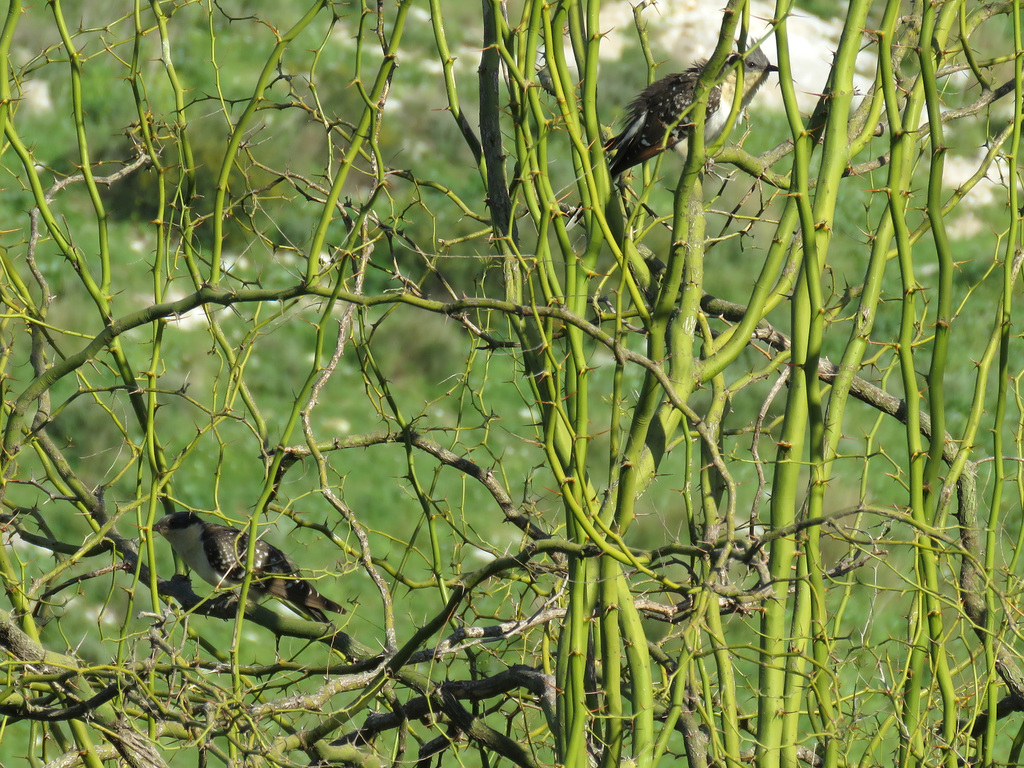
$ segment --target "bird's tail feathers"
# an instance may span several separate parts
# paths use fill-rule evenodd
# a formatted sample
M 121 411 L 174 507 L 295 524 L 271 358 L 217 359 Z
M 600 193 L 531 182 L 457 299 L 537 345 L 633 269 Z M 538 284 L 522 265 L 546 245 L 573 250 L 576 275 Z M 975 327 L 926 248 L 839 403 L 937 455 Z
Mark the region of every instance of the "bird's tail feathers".
M 270 594 L 294 605 L 301 610 L 309 614 L 313 619 L 322 623 L 329 622 L 323 611 L 328 611 L 336 613 L 346 613 L 345 609 L 338 604 L 324 597 L 311 585 L 306 581 L 300 579 L 275 577 L 264 581 L 260 585 Z

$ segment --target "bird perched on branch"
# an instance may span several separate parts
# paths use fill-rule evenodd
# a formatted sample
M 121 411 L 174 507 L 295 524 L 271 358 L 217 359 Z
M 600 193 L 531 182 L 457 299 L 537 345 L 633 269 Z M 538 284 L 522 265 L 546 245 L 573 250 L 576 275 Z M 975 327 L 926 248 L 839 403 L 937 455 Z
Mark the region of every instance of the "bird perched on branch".
M 686 154 L 688 130 L 693 124 L 693 114 L 684 114 L 693 102 L 698 81 L 705 69 L 707 62 L 701 61 L 683 72 L 668 75 L 647 87 L 629 104 L 625 128 L 605 145 L 605 149 L 615 153 L 608 169 L 613 177 L 667 149 L 674 149 L 685 158 Z M 723 134 L 732 111 L 739 75 L 739 62 L 743 61 L 743 80 L 740 101 L 741 109 L 745 108 L 771 72 L 779 71 L 759 49 L 753 49 L 744 58 L 738 53 L 730 54 L 708 96 L 704 137 L 707 145 Z
M 191 511 L 183 511 L 167 515 L 153 525 L 153 531 L 163 536 L 190 569 L 215 587 L 232 588 L 242 585 L 246 574 L 245 568 L 249 543 L 249 533 L 228 526 L 207 522 Z M 258 599 L 268 594 L 285 601 L 313 619 L 324 623 L 328 621 L 324 611 L 343 613 L 344 608 L 319 594 L 309 582 L 302 580 L 294 563 L 283 551 L 258 538 L 255 547 L 249 591 L 249 596 Z

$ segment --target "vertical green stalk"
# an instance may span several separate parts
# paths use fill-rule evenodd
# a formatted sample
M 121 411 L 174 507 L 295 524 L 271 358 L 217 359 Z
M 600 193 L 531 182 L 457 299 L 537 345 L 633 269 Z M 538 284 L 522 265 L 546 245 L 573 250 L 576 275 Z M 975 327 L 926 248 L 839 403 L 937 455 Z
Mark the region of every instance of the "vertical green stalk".
M 827 87 L 828 106 L 821 163 L 814 193 L 813 234 L 804 229 L 805 243 L 813 240 L 816 246 L 805 255 L 803 264 L 810 291 L 812 325 L 809 329 L 808 356 L 805 364 L 809 401 L 812 478 L 808 499 L 808 517 L 819 518 L 824 514 L 824 502 L 840 435 L 848 389 L 833 387 L 829 401 L 827 422 L 821 406 L 820 388 L 816 381 L 825 319 L 824 301 L 821 292 L 821 276 L 835 224 L 835 214 L 841 181 L 848 163 L 847 129 L 854 90 L 852 77 L 871 0 L 857 0 L 848 6 L 844 28 Z M 836 722 L 837 712 L 832 689 L 834 677 L 830 674 L 832 647 L 824 579 L 825 565 L 820 545 L 821 527 L 812 525 L 807 532 L 804 544 L 805 557 L 797 567 L 807 575 L 806 593 L 799 585 L 795 596 L 792 635 L 795 640 L 809 633 L 813 640 L 813 668 L 809 676 L 817 706 L 816 712 L 825 745 L 824 766 L 834 768 L 839 763 L 842 738 Z M 789 692 L 784 740 L 788 765 L 796 761 L 795 750 L 807 663 L 795 646 L 787 663 Z M 797 141 L 793 177 L 798 189 L 804 189 L 809 135 L 805 134 Z M 803 583 L 803 574 L 798 573 L 798 585 Z M 859 367 L 859 359 L 848 364 Z
M 955 267 L 943 215 L 943 170 L 946 150 L 942 120 L 942 105 L 936 75 L 936 56 L 942 54 L 933 43 L 936 19 L 935 5 L 927 5 L 923 13 L 919 59 L 929 126 L 931 153 L 927 200 L 927 212 L 935 247 L 938 266 L 938 292 L 934 330 L 928 376 L 928 403 L 932 422 L 933 438 L 930 443 L 924 474 L 924 483 L 928 517 L 935 525 L 942 525 L 936 518 L 938 507 L 936 490 L 940 487 L 940 478 L 944 465 L 942 454 L 945 446 L 942 436 L 946 434 L 945 403 L 945 374 L 947 363 L 951 325 L 953 318 L 953 276 Z
M 894 144 L 892 158 L 894 167 L 906 163 L 907 169 L 901 186 L 890 188 L 889 210 L 894 224 L 903 295 L 898 355 L 907 407 L 907 443 L 909 460 L 910 514 L 922 527 L 930 522 L 925 482 L 929 459 L 921 444 L 919 390 L 915 365 L 914 342 L 918 320 L 915 297 L 919 290 L 913 270 L 913 253 L 905 218 L 915 137 L 912 126 L 918 126 L 927 88 L 935 88 L 933 72 L 929 83 L 929 68 L 926 64 L 908 99 L 900 122 L 892 123 Z M 942 698 L 943 734 L 950 741 L 956 728 L 957 708 L 954 689 L 948 666 L 939 589 L 938 563 L 932 541 L 922 541 L 917 550 L 918 570 L 923 580 L 918 590 L 916 615 L 923 631 L 917 632 L 910 655 L 905 692 L 906 707 L 899 759 L 901 768 L 919 763 L 924 757 L 924 729 L 928 727 L 921 711 L 926 660 L 931 659 L 931 667 Z M 959 3 L 947 3 L 936 20 L 934 4 L 925 7 L 919 44 L 928 57 L 942 49 L 959 7 Z M 948 765 L 955 766 L 956 754 L 951 749 L 946 756 Z M 944 365 L 943 346 L 938 349 L 940 371 Z M 933 433 L 933 441 L 942 442 L 944 433 Z M 887 102 L 895 101 L 895 93 L 886 92 Z M 887 52 L 882 51 L 883 66 Z
M 150 110 L 144 90 L 141 72 L 143 53 L 144 27 L 142 21 L 142 0 L 135 0 L 133 10 L 134 38 L 129 82 L 132 89 L 139 122 L 139 136 L 157 177 L 158 215 L 153 223 L 156 236 L 156 249 L 154 265 L 152 269 L 154 302 L 164 301 L 165 274 L 167 254 L 166 226 L 163 218 L 166 207 L 166 172 L 156 147 L 148 114 Z M 155 322 L 153 330 L 153 351 L 147 373 L 147 399 L 146 442 L 150 475 L 156 478 L 159 471 L 159 447 L 154 429 L 158 402 L 157 392 L 160 346 L 165 325 Z M 154 612 L 160 611 L 160 601 L 157 587 L 158 579 L 152 535 L 145 538 L 145 560 L 150 566 L 149 581 L 151 608 Z M 156 517 L 156 505 L 160 502 L 159 494 L 153 493 L 150 497 L 150 509 L 147 522 L 150 526 Z
M 907 469 L 910 487 L 909 507 L 914 519 L 924 522 L 923 465 L 926 458 L 922 451 L 919 431 L 920 411 L 913 352 L 914 327 L 916 320 L 911 246 L 905 218 L 906 209 L 905 190 L 913 153 L 913 135 L 902 128 L 904 124 L 897 112 L 896 86 L 886 83 L 886 98 L 892 139 L 891 148 L 891 162 L 894 170 L 905 169 L 898 183 L 888 189 L 889 215 L 893 224 L 903 289 L 899 341 L 897 350 L 907 409 L 906 437 L 910 463 Z M 899 768 L 907 768 L 923 758 L 921 710 L 921 692 L 927 648 L 918 625 L 912 628 L 913 645 L 908 664 L 904 712 L 904 727 L 901 732 Z M 919 592 L 915 601 L 914 622 L 920 622 L 927 609 L 924 596 Z M 883 47 L 879 59 L 885 68 L 890 51 Z M 907 118 L 909 125 L 915 124 L 912 112 Z M 918 554 L 918 568 L 926 555 Z
M 8 9 L 0 36 L 0 72 L 3 76 L 0 82 L 0 136 L 6 135 L 8 122 L 11 118 L 11 108 L 13 103 L 10 85 L 12 81 L 11 62 L 11 48 L 18 21 L 23 10 L 21 0 L 9 0 Z
M 1007 388 L 1010 376 L 1009 364 L 1012 335 L 1012 303 L 1016 260 L 1021 249 L 1019 216 L 1020 206 L 1018 187 L 1015 181 L 1008 185 L 1008 214 L 1009 223 L 1003 257 L 1002 294 L 996 322 L 999 332 L 999 358 L 993 436 L 994 478 L 985 543 L 985 573 L 994 575 L 996 571 L 997 548 L 1001 535 L 1001 509 L 1005 470 L 1002 426 L 1005 422 L 1007 409 Z M 985 608 L 986 624 L 983 637 L 987 677 L 985 705 L 988 715 L 987 728 L 982 744 L 981 765 L 986 767 L 995 765 L 997 710 L 1000 686 L 996 670 L 996 639 L 1001 622 L 997 612 L 999 606 L 993 583 L 985 582 Z M 1012 134 L 1008 144 L 1007 167 L 1016 169 L 1024 119 L 1024 70 L 1020 4 L 1018 0 L 1012 6 L 1014 49 L 1014 93 Z
M 371 88 L 367 90 L 362 82 L 357 79 L 354 84 L 363 100 L 363 111 L 356 128 L 353 132 L 349 147 L 333 180 L 308 247 L 306 265 L 305 282 L 310 285 L 315 284 L 320 266 L 320 254 L 323 250 L 329 226 L 335 218 L 337 204 L 353 164 L 365 144 L 372 141 L 372 128 L 379 116 L 380 106 L 379 102 L 388 86 L 397 63 L 397 53 L 403 36 L 407 14 L 412 5 L 410 0 L 401 0 L 398 6 L 386 49 Z M 265 89 L 265 85 L 253 94 L 254 103 Z M 318 0 L 314 7 L 318 11 L 325 0 Z M 230 167 L 221 172 L 225 180 L 230 171 Z M 311 17 L 298 22 L 304 26 L 311 21 Z M 364 36 L 360 33 L 359 40 L 360 47 Z M 356 236 L 357 228 L 350 234 Z M 311 8 L 308 16 L 314 12 Z M 236 133 L 241 125 L 240 120 Z
M 173 48 L 168 23 L 169 18 L 163 11 L 161 0 L 150 0 L 150 6 L 155 18 L 160 41 L 163 69 L 174 100 L 174 116 L 175 148 L 181 176 L 176 192 L 180 209 L 181 249 L 186 267 L 193 282 L 197 287 L 202 285 L 204 280 L 195 248 L 195 229 L 197 225 L 193 207 L 197 193 L 196 165 L 192 150 L 186 106 L 186 87 L 180 82 L 173 58 Z M 162 177 L 162 171 L 147 113 L 140 115 L 140 131 L 148 149 L 156 155 L 154 159 L 158 174 Z M 158 231 L 168 226 L 163 217 L 170 212 L 161 207 L 156 223 Z M 137 77 L 132 76 L 133 88 L 137 83 Z M 161 241 L 160 248 L 165 247 Z
M 718 687 L 716 694 L 720 700 L 720 730 L 725 761 L 728 768 L 741 768 L 745 763 L 742 751 L 741 728 L 737 696 L 735 670 L 723 625 L 720 606 L 717 597 L 713 592 L 705 591 L 702 596 L 706 609 L 702 612 L 710 645 L 713 650 L 718 676 Z
M 211 216 L 213 224 L 213 250 L 210 262 L 209 284 L 216 285 L 220 282 L 220 268 L 224 238 L 223 225 L 226 215 L 226 199 L 229 187 L 229 178 L 235 163 L 237 152 L 244 137 L 251 128 L 250 123 L 264 99 L 264 93 L 276 76 L 279 63 L 290 44 L 313 20 L 326 4 L 326 0 L 316 0 L 293 26 L 280 36 L 257 79 L 256 84 L 243 112 L 233 127 L 217 176 L 213 212 Z M 320 251 L 319 247 L 310 254 L 310 259 L 318 263 Z M 329 202 L 324 206 L 333 212 L 333 205 Z
M 775 583 L 773 598 L 767 601 L 762 617 L 758 685 L 758 703 L 756 762 L 757 768 L 776 768 L 782 759 L 786 683 L 787 625 L 786 620 L 789 585 L 793 578 L 792 565 L 797 556 L 795 538 L 787 536 L 774 539 L 769 555 L 769 570 Z M 783 528 L 792 524 L 798 506 L 799 474 L 802 463 L 807 419 L 807 388 L 816 384 L 814 380 L 808 383 L 804 368 L 798 363 L 806 360 L 806 330 L 810 325 L 810 307 L 805 286 L 806 273 L 802 271 L 791 301 L 791 320 L 794 331 L 791 354 L 795 364 L 792 373 L 772 483 L 772 496 L 770 508 L 770 523 L 773 529 Z
M 820 343 L 819 328 L 821 306 L 816 234 L 808 188 L 809 167 L 812 142 L 797 108 L 789 53 L 786 10 L 790 4 L 780 1 L 777 5 L 775 29 L 778 55 L 779 77 L 795 147 L 790 195 L 801 225 L 803 258 L 805 264 L 798 277 L 790 308 L 792 369 L 783 425 L 773 477 L 770 522 L 772 529 L 786 528 L 794 521 L 799 505 L 799 482 L 809 418 L 818 414 L 817 375 L 817 356 Z M 781 764 L 792 765 L 796 746 L 792 739 L 800 706 L 795 713 L 786 706 L 799 696 L 799 681 L 789 676 L 797 672 L 787 660 L 793 642 L 799 642 L 803 635 L 795 634 L 787 640 L 787 609 L 793 609 L 793 632 L 800 633 L 799 620 L 805 616 L 806 582 L 799 578 L 794 582 L 793 561 L 798 556 L 794 536 L 775 539 L 770 549 L 768 567 L 775 584 L 773 599 L 768 600 L 762 617 L 758 687 L 757 741 L 755 751 L 757 768 L 773 768 Z M 806 571 L 806 565 L 800 562 L 797 577 Z M 797 591 L 793 598 L 788 597 L 791 583 Z
M 653 764 L 655 740 L 654 719 L 655 714 L 654 699 L 654 684 L 651 673 L 651 664 L 647 636 L 642 623 L 641 617 L 634 604 L 628 581 L 621 572 L 622 566 L 615 564 L 620 573 L 616 579 L 619 609 L 618 620 L 624 643 L 631 684 L 632 730 L 632 759 L 638 768 L 650 768 Z
M 625 604 L 633 602 L 627 586 L 620 592 L 621 573 L 618 564 L 608 556 L 600 559 L 600 589 L 601 600 L 595 622 L 599 629 L 602 664 L 601 686 L 603 697 L 601 714 L 604 725 L 602 743 L 603 751 L 599 768 L 619 768 L 622 755 L 625 717 L 622 696 L 622 645 L 619 623 L 619 618 Z
M 0 36 L 0 137 L 6 136 L 12 117 L 12 95 L 10 85 L 13 80 L 11 69 L 11 49 L 18 21 L 22 12 L 22 4 L 20 0 L 10 0 L 8 10 Z M 8 403 L 8 377 L 4 374 L 0 379 L 0 403 Z M 0 499 L 6 498 L 7 484 L 7 471 L 0 471 Z M 0 253 L 4 262 L 2 266 L 5 273 L 17 274 L 8 264 L 7 252 L 4 248 Z M 6 470 L 7 462 L 13 458 L 0 453 L 0 470 Z M 0 556 L 0 568 L 6 570 L 13 567 Z M 3 449 L 10 445 L 7 431 L 4 430 Z M 28 299 L 30 294 L 23 289 L 22 293 Z
M 590 718 L 586 681 L 588 642 L 593 619 L 595 636 L 604 650 L 617 644 L 617 628 L 609 636 L 607 616 L 593 616 L 598 595 L 594 583 L 598 574 L 616 566 L 572 556 L 570 563 L 569 607 L 559 638 L 556 684 L 563 694 L 559 697 L 558 752 L 566 767 L 583 768 L 588 764 L 587 735 Z M 574 542 L 587 542 L 586 518 L 593 514 L 593 495 L 587 479 L 586 462 L 589 425 L 587 413 L 587 387 L 588 369 L 582 335 L 578 328 L 566 327 L 562 342 L 565 358 L 557 388 L 551 393 L 554 399 L 545 410 L 545 433 L 549 462 L 560 484 L 568 529 Z M 583 20 L 578 1 L 560 5 L 549 23 L 546 8 L 541 11 L 547 36 L 547 59 L 551 77 L 559 96 L 559 108 L 563 115 L 575 115 L 569 104 L 569 76 L 559 31 L 568 25 L 573 34 L 573 47 L 582 73 L 592 52 L 583 38 Z M 583 314 L 588 300 L 591 271 L 587 265 L 595 256 L 577 258 L 571 250 L 567 250 L 560 282 L 565 287 L 562 296 L 546 296 L 544 300 L 563 302 L 572 313 Z M 569 117 L 567 125 L 591 192 L 596 195 L 589 169 L 588 151 L 577 124 Z M 611 749 L 621 749 L 620 725 L 614 722 L 607 730 L 617 742 Z M 533 377 L 555 375 L 554 368 L 545 369 L 531 364 Z M 611 695 L 611 703 L 621 713 L 617 687 Z M 605 657 L 605 665 L 619 665 L 618 655 L 612 659 Z M 618 684 L 617 667 L 610 678 L 614 687 Z M 592 64 L 596 67 L 596 50 Z
M 93 164 L 88 146 L 82 88 L 82 70 L 84 59 L 76 48 L 65 23 L 59 0 L 49 0 L 57 29 L 67 53 L 70 70 L 70 77 L 73 117 L 75 124 L 79 151 L 80 167 L 94 212 L 97 229 L 97 245 L 100 267 L 100 282 L 96 293 L 93 297 L 105 320 L 111 319 L 109 302 L 111 290 L 110 254 L 107 230 L 107 214 L 99 194 L 92 168 Z M 83 264 L 84 269 L 88 269 L 88 264 Z

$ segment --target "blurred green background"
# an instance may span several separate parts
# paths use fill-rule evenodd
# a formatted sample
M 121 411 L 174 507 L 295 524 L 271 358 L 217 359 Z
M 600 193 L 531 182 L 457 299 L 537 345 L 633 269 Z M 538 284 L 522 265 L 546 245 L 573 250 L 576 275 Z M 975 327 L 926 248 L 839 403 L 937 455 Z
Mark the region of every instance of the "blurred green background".
M 533 397 L 511 353 L 476 348 L 458 322 L 400 306 L 369 312 L 319 401 L 313 425 L 319 440 L 396 428 L 379 386 L 367 386 L 358 347 L 371 353 L 403 418 L 443 445 L 497 473 L 515 501 L 530 505 L 548 528 L 558 530 L 561 511 L 554 481 L 544 467 Z M 324 173 L 347 148 L 296 104 L 316 102 L 343 126 L 363 109 L 358 84 L 373 78 L 381 52 L 357 47 L 361 7 L 337 2 L 290 47 L 253 133 L 247 136 L 230 181 L 237 208 L 225 224 L 224 285 L 278 287 L 296 282 L 321 205 L 275 180 L 284 171 L 325 187 Z M 365 292 L 395 291 L 400 274 L 432 298 L 446 297 L 438 272 L 457 293 L 471 294 L 500 280 L 485 225 L 451 201 L 455 196 L 479 216 L 486 216 L 482 179 L 447 107 L 430 14 L 420 6 L 412 8 L 380 131 L 381 161 L 410 174 L 391 175 L 373 210 L 392 235 L 377 241 Z M 181 504 L 243 523 L 266 482 L 264 457 L 202 313 L 168 323 L 161 339 L 159 435 L 168 456 L 182 459 L 168 492 Z M 308 2 L 281 0 L 269 11 L 241 2 L 168 4 L 171 56 L 187 97 L 186 112 L 197 175 L 199 212 L 210 212 L 227 138 L 280 31 L 307 11 Z M 332 484 L 371 533 L 373 553 L 417 584 L 416 603 L 401 586 L 403 634 L 441 607 L 445 589 L 428 585 L 432 568 L 423 506 L 411 489 L 406 447 L 400 442 L 332 453 Z M 104 488 L 110 509 L 140 505 L 149 489 L 134 457 L 142 438 L 115 373 L 98 361 L 54 386 L 52 433 L 85 481 Z M 76 172 L 82 161 L 71 113 L 68 64 L 45 3 L 27 8 L 17 23 L 15 123 L 46 186 Z M 248 357 L 244 377 L 275 441 L 310 370 L 316 335 L 324 302 L 304 299 L 273 306 L 243 305 L 213 310 L 238 357 Z M 272 540 L 312 565 L 345 574 L 317 585 L 327 596 L 351 607 L 341 626 L 370 646 L 382 635 L 378 595 L 352 554 L 358 543 L 319 494 L 316 467 L 308 460 L 290 472 L 280 490 Z M 103 176 L 130 157 L 140 115 L 128 76 L 134 32 L 131 14 L 116 21 L 108 8 L 81 0 L 62 4 L 80 51 L 90 156 Z M 448 579 L 519 546 L 520 536 L 478 484 L 417 454 L 415 474 L 450 531 L 438 545 Z M 112 252 L 116 255 L 114 314 L 124 315 L 154 303 L 154 218 L 160 215 L 155 172 L 146 168 L 102 191 Z M 854 403 L 828 498 L 832 508 L 903 503 L 904 427 Z M 825 355 L 839 355 L 847 342 L 851 320 L 842 297 L 861 282 L 871 232 L 884 204 L 885 167 L 847 180 L 827 261 L 829 305 L 839 309 L 825 339 Z M 1007 211 L 997 194 L 970 207 L 958 245 L 956 338 L 964 345 L 988 335 L 1001 284 L 990 273 L 997 265 Z M 55 613 L 84 607 L 78 634 L 43 639 L 99 660 L 146 622 L 123 621 L 128 576 L 116 574 L 63 594 Z M 49 316 L 58 349 L 71 354 L 103 327 L 87 293 L 56 247 L 43 239 L 35 259 L 55 298 Z M 852 576 L 893 592 L 866 590 L 853 596 L 855 623 L 882 641 L 906 618 L 900 590 L 911 549 Z M 708 251 L 707 292 L 745 303 L 767 245 L 755 225 L 747 237 L 725 237 Z M 630 544 L 644 548 L 688 535 L 681 527 L 685 478 L 672 476 L 682 456 L 666 461 L 661 477 L 644 497 Z M 464 108 L 474 124 L 481 36 L 478 6 L 447 1 L 444 22 Z M 743 388 L 727 418 L 726 454 L 748 510 L 758 499 L 749 428 L 774 380 Z M 18 157 L 9 148 L 3 157 L 0 240 L 16 260 L 26 252 L 32 198 Z M 608 127 L 617 126 L 629 99 L 648 79 L 636 37 L 622 58 L 603 64 L 600 112 Z M 84 522 L 30 479 L 40 469 L 27 463 L 6 496 L 9 505 L 35 506 L 60 539 L 78 541 L 89 531 Z M 142 40 L 140 88 L 156 125 L 174 123 L 174 96 L 164 72 L 158 36 L 151 30 Z M 870 374 L 899 396 L 899 376 L 890 376 L 901 309 L 896 263 L 873 336 L 880 341 Z M 53 209 L 82 252 L 94 253 L 98 226 L 89 199 L 80 183 L 58 194 Z M 743 175 L 716 167 L 707 181 L 710 234 L 734 225 L 729 213 L 753 186 Z M 945 134 L 951 157 L 975 159 L 1005 118 L 993 110 L 992 120 L 953 121 Z M 974 367 L 969 354 L 956 356 L 949 370 L 948 429 L 956 434 L 972 403 Z M 607 456 L 606 426 L 598 422 L 613 370 L 607 352 L 595 350 L 591 390 L 595 399 L 592 456 Z M 743 148 L 760 154 L 790 136 L 782 114 L 755 108 Z M 649 205 L 667 214 L 681 163 L 675 156 L 664 158 Z M 366 160 L 343 191 L 350 213 L 367 199 L 372 179 Z M 173 264 L 161 291 L 168 300 L 195 290 L 183 264 Z M 33 377 L 26 354 L 12 357 L 4 386 L 18 392 Z M 350 551 L 325 542 L 316 531 L 294 528 L 287 514 L 336 529 Z M 53 563 L 44 552 L 19 543 L 19 558 L 30 574 L 45 572 Z M 145 326 L 123 340 L 142 366 L 155 342 Z M 978 96 L 953 76 L 944 81 L 947 107 L 961 106 Z M 927 235 L 917 247 L 918 278 L 926 289 L 935 278 Z M 994 23 L 971 40 L 1005 51 L 1011 31 Z M 226 648 L 231 624 L 196 617 L 203 633 Z M 479 616 L 499 615 L 510 594 L 498 591 L 472 606 Z M 572 194 L 573 169 L 567 158 L 553 158 L 552 177 Z M 922 222 L 926 163 L 907 220 L 912 231 Z M 213 226 L 208 219 L 194 233 L 202 253 L 213 253 Z M 0 747 L 5 762 L 20 756 L 18 725 Z M 164 163 L 174 179 L 178 147 L 166 131 Z M 156 542 L 160 573 L 172 573 L 169 547 Z M 341 249 L 347 227 L 336 219 L 327 242 Z M 732 379 L 761 364 L 757 351 L 749 351 Z M 854 161 L 866 162 L 888 149 L 883 137 Z M 656 252 L 670 243 L 664 228 L 644 241 Z M 798 3 L 807 14 L 833 12 L 833 3 Z M 919 306 L 923 330 L 935 319 L 926 294 Z M 143 521 L 130 511 L 118 527 L 127 536 Z M 786 332 L 789 309 L 783 305 L 769 319 Z M 284 641 L 280 653 L 305 657 L 301 642 Z M 878 532 L 880 540 L 911 537 L 894 525 Z M 256 655 L 267 632 L 249 626 Z M 625 392 L 640 385 L 640 371 L 630 368 Z M 1021 521 L 1017 512 L 1004 535 L 1015 541 Z M 150 596 L 136 594 L 133 611 L 145 610 Z M 776 399 L 766 423 L 779 416 L 783 398 Z M 596 464 L 592 474 L 600 485 L 608 469 Z M 760 210 L 758 190 L 743 210 Z M 764 207 L 766 219 L 779 209 L 777 200 Z M 182 233 L 170 228 L 169 246 Z

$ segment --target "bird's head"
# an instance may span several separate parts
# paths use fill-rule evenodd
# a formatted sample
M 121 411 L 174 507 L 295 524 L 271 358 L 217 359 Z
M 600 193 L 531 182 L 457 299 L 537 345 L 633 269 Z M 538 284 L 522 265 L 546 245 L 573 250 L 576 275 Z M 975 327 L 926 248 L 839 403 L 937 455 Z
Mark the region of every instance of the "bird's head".
M 770 73 L 778 71 L 778 67 L 771 63 L 760 47 L 747 52 L 745 58 L 737 53 L 731 55 L 729 64 L 743 60 L 744 82 L 745 90 L 756 90 L 764 81 Z
M 763 51 L 759 47 L 747 52 L 745 63 L 745 68 L 749 68 L 761 72 L 769 73 L 778 71 L 778 67 L 772 64 Z
M 166 537 L 174 532 L 181 531 L 197 525 L 201 525 L 202 521 L 196 513 L 189 511 L 181 511 L 166 515 L 153 525 L 153 532 Z
M 777 72 L 778 68 L 770 62 L 760 48 L 755 48 L 742 55 L 734 52 L 727 59 L 726 66 L 728 73 L 724 81 L 730 86 L 734 85 L 739 77 L 738 67 L 742 62 L 743 72 L 742 78 L 743 84 L 742 107 L 746 107 L 755 93 L 762 87 L 771 72 Z

